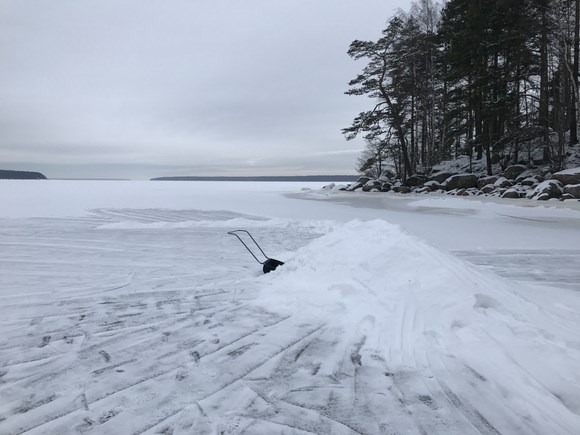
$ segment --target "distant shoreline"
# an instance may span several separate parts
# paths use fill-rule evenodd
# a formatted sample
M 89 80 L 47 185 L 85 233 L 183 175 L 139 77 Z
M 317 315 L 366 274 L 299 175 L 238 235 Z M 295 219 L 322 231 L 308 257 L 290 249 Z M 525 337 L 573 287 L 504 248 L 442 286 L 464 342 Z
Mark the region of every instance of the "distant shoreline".
M 277 182 L 353 182 L 357 180 L 358 176 L 354 175 L 315 175 L 313 176 L 236 176 L 192 176 L 170 177 L 162 177 L 152 178 L 151 181 L 246 181 Z
M 18 170 L 8 170 L 0 169 L 0 179 L 9 180 L 44 180 L 48 178 L 45 175 L 39 172 L 28 171 Z
M 120 178 L 51 178 L 48 180 L 59 181 L 133 181 L 132 179 Z

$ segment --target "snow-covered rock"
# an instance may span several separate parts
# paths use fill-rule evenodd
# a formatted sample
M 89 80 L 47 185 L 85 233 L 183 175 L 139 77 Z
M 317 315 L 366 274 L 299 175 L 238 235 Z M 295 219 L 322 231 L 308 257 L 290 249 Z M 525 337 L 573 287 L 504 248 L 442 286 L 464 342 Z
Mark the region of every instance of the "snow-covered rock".
M 527 186 L 533 186 L 537 185 L 543 181 L 544 181 L 541 177 L 533 176 L 529 176 L 531 177 L 527 177 L 519 182 L 522 183 L 520 184 Z
M 503 198 L 518 199 L 521 197 L 519 191 L 514 188 L 511 188 L 507 190 L 500 196 Z
M 492 195 L 502 197 L 502 195 L 509 189 L 505 188 L 496 188 L 492 194 Z
M 431 191 L 435 191 L 441 189 L 442 189 L 442 187 L 440 183 L 435 180 L 430 180 L 432 181 L 427 181 L 424 185 L 424 186 L 429 188 Z
M 534 198 L 535 199 L 541 201 L 546 201 L 550 199 L 551 199 L 550 194 L 548 193 L 541 193 L 541 194 Z
M 430 180 L 438 182 L 440 184 L 444 183 L 445 181 L 446 180 L 454 174 L 449 172 L 437 172 L 432 174 L 429 178 L 430 178 Z
M 376 180 L 369 180 L 363 187 L 363 191 L 366 192 L 372 191 L 374 189 L 380 190 L 380 189 L 382 185 L 380 181 Z
M 507 167 L 503 173 L 503 177 L 507 178 L 505 179 L 513 180 L 517 178 L 517 176 L 526 171 L 526 166 L 522 165 L 512 165 Z
M 462 174 L 454 175 L 448 178 L 445 182 L 445 186 L 448 190 L 459 189 L 465 189 L 475 187 L 477 187 L 478 175 L 465 173 L 466 174 Z
M 488 194 L 493 192 L 496 188 L 493 184 L 488 184 L 484 186 L 480 189 L 483 193 L 484 193 Z
M 464 188 L 461 188 L 460 190 L 459 188 L 455 194 L 457 196 L 470 196 L 470 194 L 468 190 Z
M 363 186 L 363 184 L 359 182 L 354 182 L 356 183 L 352 183 L 348 188 L 347 186 L 346 191 L 355 191 L 362 188 Z
M 525 180 L 531 177 L 535 178 L 540 182 L 544 181 L 545 178 L 541 175 L 539 170 L 537 169 L 528 169 L 516 177 L 515 182 L 520 183 Z
M 580 167 L 576 167 L 568 169 L 552 174 L 552 179 L 557 180 L 563 184 L 580 184 Z
M 406 183 L 407 186 L 412 187 L 416 187 L 424 184 L 429 179 L 425 176 L 421 175 L 413 175 L 409 177 L 408 176 Z
M 331 183 L 331 184 L 323 186 L 322 189 L 324 191 L 342 191 L 347 189 L 347 186 L 343 184 L 339 184 Z
M 573 201 L 577 201 L 577 200 L 573 195 L 568 193 L 564 193 L 560 199 L 563 201 L 567 201 L 568 200 Z
M 504 177 L 500 177 L 494 182 L 494 186 L 497 188 L 508 188 L 512 186 L 512 182 L 508 180 L 508 179 Z
M 534 189 L 529 192 L 527 196 L 530 198 L 538 200 L 547 200 L 553 198 L 560 198 L 562 195 L 562 184 L 556 180 L 551 179 L 545 181 L 541 183 Z
M 480 178 L 477 183 L 477 187 L 480 189 L 489 184 L 493 184 L 500 178 L 497 176 L 491 175 L 493 176 L 488 176 Z
M 580 184 L 574 184 L 572 185 L 568 185 L 564 186 L 563 191 L 565 194 L 569 194 L 573 196 L 574 198 L 579 199 L 580 199 Z

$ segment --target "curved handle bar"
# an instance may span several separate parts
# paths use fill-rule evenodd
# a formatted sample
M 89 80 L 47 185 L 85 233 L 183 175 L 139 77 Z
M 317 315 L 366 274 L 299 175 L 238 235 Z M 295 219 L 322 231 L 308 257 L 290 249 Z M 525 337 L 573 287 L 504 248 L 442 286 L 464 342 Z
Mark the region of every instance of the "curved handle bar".
M 250 253 L 255 259 L 258 263 L 263 265 L 266 261 L 270 259 L 264 252 L 252 236 L 247 230 L 235 230 L 227 232 L 227 234 L 232 235 L 238 238 L 238 239 Z M 251 239 L 266 259 L 264 262 L 259 261 L 257 257 L 256 256 L 245 243 L 239 235 L 235 233 L 239 232 L 242 232 L 247 234 Z

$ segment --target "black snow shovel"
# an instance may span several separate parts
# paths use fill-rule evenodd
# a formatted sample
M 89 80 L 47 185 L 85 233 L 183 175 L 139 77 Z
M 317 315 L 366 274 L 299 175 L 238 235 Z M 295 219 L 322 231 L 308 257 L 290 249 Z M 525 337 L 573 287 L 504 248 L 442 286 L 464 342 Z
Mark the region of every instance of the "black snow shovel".
M 236 230 L 226 233 L 237 237 L 244 246 L 256 260 L 259 263 L 263 265 L 263 270 L 264 274 L 268 273 L 274 270 L 279 266 L 284 264 L 283 262 L 276 259 L 270 258 L 266 255 L 250 233 L 246 230 Z M 241 238 L 238 233 L 246 233 L 250 238 L 265 258 L 265 261 L 261 262 L 252 251 Z

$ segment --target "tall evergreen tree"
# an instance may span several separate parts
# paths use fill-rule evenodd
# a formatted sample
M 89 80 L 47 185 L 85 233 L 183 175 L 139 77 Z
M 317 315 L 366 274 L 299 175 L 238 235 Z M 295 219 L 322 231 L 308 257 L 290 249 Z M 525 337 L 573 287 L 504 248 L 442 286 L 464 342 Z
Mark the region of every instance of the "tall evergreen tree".
M 401 175 L 405 177 L 419 170 L 427 170 L 440 160 L 464 154 L 479 160 L 485 155 L 488 174 L 495 162 L 504 165 L 522 160 L 522 149 L 527 143 L 528 161 L 531 157 L 530 141 L 539 138 L 544 142 L 544 159 L 551 159 L 555 167 L 562 162 L 564 135 L 569 131 L 571 143 L 577 142 L 579 95 L 578 89 L 580 0 L 449 0 L 441 10 L 432 0 L 421 0 L 412 6 L 409 13 L 401 13 L 392 18 L 378 41 L 353 41 L 348 54 L 355 59 L 364 59 L 368 62 L 361 74 L 351 81 L 347 95 L 368 95 L 374 102 L 374 108 L 357 115 L 351 126 L 342 130 L 348 139 L 362 133 L 368 138 L 386 137 L 386 131 L 393 131 L 398 143 L 397 159 L 401 158 Z M 550 142 L 550 131 L 557 131 L 559 139 L 557 149 Z
M 377 136 L 377 129 L 382 132 L 386 131 L 387 126 L 392 126 L 395 130 L 403 158 L 403 179 L 412 173 L 408 149 L 408 144 L 405 119 L 407 102 L 396 77 L 397 71 L 392 58 L 396 55 L 396 43 L 403 25 L 402 20 L 398 18 L 394 18 L 383 32 L 383 36 L 375 42 L 354 40 L 347 53 L 354 59 L 367 59 L 368 63 L 360 74 L 348 84 L 352 87 L 345 94 L 352 95 L 366 95 L 373 99 L 377 102 L 372 110 L 360 113 L 354 120 L 350 127 L 342 129 L 348 140 L 354 138 L 361 132 L 371 132 Z M 394 73 L 395 77 L 389 77 L 388 72 Z

